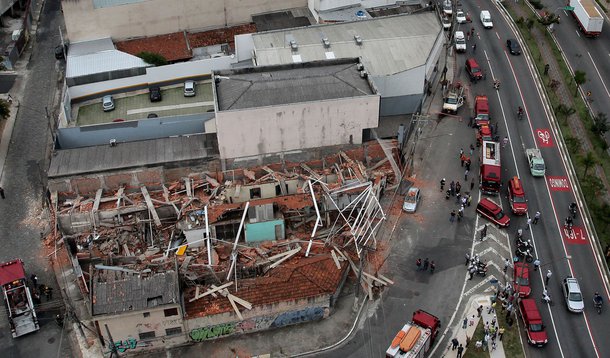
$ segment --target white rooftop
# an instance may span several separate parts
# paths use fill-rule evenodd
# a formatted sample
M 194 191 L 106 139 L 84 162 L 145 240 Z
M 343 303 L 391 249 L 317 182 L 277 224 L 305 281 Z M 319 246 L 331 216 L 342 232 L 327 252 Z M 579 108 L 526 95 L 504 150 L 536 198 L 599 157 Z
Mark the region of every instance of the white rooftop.
M 72 43 L 69 46 L 66 69 L 66 78 L 72 78 L 91 74 L 141 67 L 149 67 L 151 66 L 138 57 L 115 49 L 113 42 L 110 38 L 106 38 L 96 40 Z

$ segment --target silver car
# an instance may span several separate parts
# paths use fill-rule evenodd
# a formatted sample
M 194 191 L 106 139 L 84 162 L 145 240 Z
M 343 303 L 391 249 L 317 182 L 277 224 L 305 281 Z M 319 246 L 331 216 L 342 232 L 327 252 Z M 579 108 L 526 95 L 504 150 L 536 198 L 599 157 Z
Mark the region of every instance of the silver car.
M 410 188 L 406 195 L 404 199 L 403 206 L 403 211 L 408 212 L 412 213 L 416 211 L 418 204 L 420 200 L 420 191 L 417 187 L 414 187 Z
M 115 107 L 112 95 L 107 95 L 103 97 L 102 102 L 103 111 L 105 112 L 114 110 L 116 108 Z
M 562 285 L 564 296 L 566 300 L 566 304 L 569 311 L 579 313 L 584 311 L 584 302 L 583 298 L 577 279 L 569 276 L 564 279 Z
M 184 96 L 187 97 L 191 97 L 196 95 L 195 84 L 196 83 L 192 80 L 186 80 L 184 84 Z

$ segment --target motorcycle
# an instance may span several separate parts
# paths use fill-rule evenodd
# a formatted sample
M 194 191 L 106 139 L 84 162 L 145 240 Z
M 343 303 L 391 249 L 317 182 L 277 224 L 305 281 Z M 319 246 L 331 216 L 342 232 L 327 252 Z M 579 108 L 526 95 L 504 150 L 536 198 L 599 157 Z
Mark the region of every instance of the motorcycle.
M 541 300 L 542 303 L 547 303 L 545 304 L 553 305 L 553 301 L 552 300 L 546 289 L 543 292 L 543 294 Z
M 602 312 L 602 305 L 603 305 L 601 301 L 598 302 L 594 297 L 594 305 L 596 310 L 598 314 L 601 314 Z
M 532 254 L 529 248 L 526 248 L 523 246 L 519 247 L 515 250 L 515 255 L 519 257 L 523 257 L 526 261 L 526 262 L 531 263 L 534 259 Z
M 570 213 L 573 219 L 575 219 L 577 214 L 577 207 L 578 206 L 574 205 L 569 207 Z
M 573 222 L 571 218 L 569 217 L 565 220 L 564 224 L 564 228 L 568 230 L 572 230 L 573 226 Z

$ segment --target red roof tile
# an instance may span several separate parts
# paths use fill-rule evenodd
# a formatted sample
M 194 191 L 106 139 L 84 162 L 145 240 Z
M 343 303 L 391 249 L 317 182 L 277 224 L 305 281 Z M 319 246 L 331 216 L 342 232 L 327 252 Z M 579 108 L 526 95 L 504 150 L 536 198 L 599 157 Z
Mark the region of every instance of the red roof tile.
M 118 42 L 115 44 L 118 50 L 134 55 L 144 51 L 155 53 L 162 55 L 167 61 L 172 62 L 191 59 L 192 57 L 192 52 L 188 49 L 185 37 L 182 32 L 175 32 L 177 33 L 168 34 L 145 38 Z
M 302 257 L 294 258 L 271 270 L 266 276 L 257 278 L 238 280 L 239 290 L 235 292 L 235 285 L 228 288 L 230 293 L 251 303 L 253 307 L 273 304 L 278 302 L 309 298 L 334 293 L 341 279 L 343 272 L 348 266 L 347 262 L 342 262 L 342 268 L 338 270 L 330 254 L 306 258 Z M 189 289 L 185 294 L 186 317 L 191 318 L 234 311 L 227 298 L 220 296 L 215 298 L 210 295 L 193 302 L 188 302 L 194 295 L 194 289 Z

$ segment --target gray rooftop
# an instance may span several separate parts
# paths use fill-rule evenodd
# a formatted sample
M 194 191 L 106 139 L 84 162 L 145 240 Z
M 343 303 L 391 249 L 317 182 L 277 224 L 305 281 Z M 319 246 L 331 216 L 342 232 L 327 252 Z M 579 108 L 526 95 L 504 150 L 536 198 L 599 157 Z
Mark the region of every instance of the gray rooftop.
M 93 280 L 93 302 L 92 307 L 93 311 L 93 315 L 112 314 L 129 311 L 137 311 L 149 309 L 162 305 L 170 304 L 179 302 L 178 291 L 178 281 L 176 271 L 168 271 L 164 273 L 158 273 L 151 276 L 143 278 L 133 274 L 120 271 L 106 270 L 96 270 Z
M 48 174 L 48 178 L 53 178 L 133 168 L 185 161 L 205 159 L 212 155 L 206 147 L 205 135 L 191 135 L 133 142 L 121 143 L 114 147 L 107 145 L 62 150 L 58 150 L 52 158 Z
M 213 72 L 217 76 L 216 91 L 216 97 L 219 111 L 231 110 L 316 101 L 372 95 L 376 93 L 367 78 L 362 78 L 358 69 L 358 59 L 345 59 L 341 60 L 289 64 L 280 66 L 268 66 Z
M 332 24 L 320 25 L 258 33 L 252 35 L 254 43 L 257 65 L 272 65 L 293 63 L 293 55 L 300 55 L 301 61 L 327 60 L 330 51 L 335 58 L 350 58 L 361 57 L 368 72 L 374 76 L 391 75 L 417 67 L 425 64 L 442 29 L 438 17 L 433 11 L 418 14 L 393 16 Z M 292 51 L 290 45 L 291 40 L 297 41 L 298 51 Z M 325 48 L 322 42 L 323 37 L 330 41 L 330 48 Z M 354 39 L 357 34 L 362 40 L 362 45 L 357 45 Z

